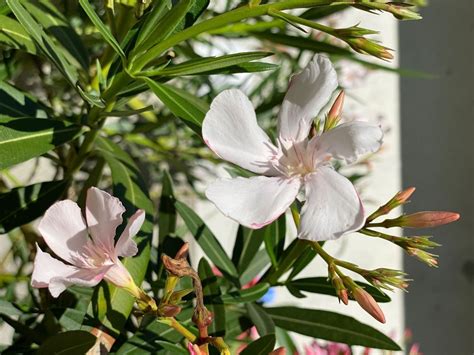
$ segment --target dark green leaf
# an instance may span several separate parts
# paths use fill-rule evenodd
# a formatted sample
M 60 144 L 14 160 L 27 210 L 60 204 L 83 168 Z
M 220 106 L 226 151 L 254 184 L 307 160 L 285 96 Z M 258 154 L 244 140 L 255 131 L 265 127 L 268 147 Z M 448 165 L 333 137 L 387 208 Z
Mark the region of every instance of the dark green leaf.
M 205 115 L 209 109 L 209 105 L 204 101 L 181 89 L 176 88 L 170 85 L 157 83 L 145 77 L 145 81 L 149 87 L 170 111 L 176 116 L 181 118 L 199 135 L 201 134 L 200 129 Z
M 298 353 L 297 348 L 292 338 L 288 332 L 282 328 L 276 327 L 275 329 L 276 333 L 275 333 L 277 341 L 278 344 L 286 349 L 288 354 L 296 354 Z
M 316 250 L 315 252 L 313 248 L 306 248 L 295 262 L 293 266 L 293 268 L 289 276 L 288 275 L 288 280 L 291 280 L 299 274 L 316 256 L 317 255 Z
M 232 260 L 237 267 L 241 275 L 248 267 L 254 258 L 263 242 L 265 233 L 265 228 L 260 229 L 256 230 L 247 228 L 243 226 L 239 225 L 237 233 L 236 241 L 234 247 Z
M 189 230 L 208 257 L 215 265 L 229 276 L 237 278 L 237 270 L 231 261 L 215 236 L 199 216 L 190 208 L 181 202 L 176 200 L 175 206 L 177 211 L 184 221 Z
M 23 187 L 15 188 L 8 192 L 0 194 L 0 234 L 6 233 L 12 229 L 30 222 L 44 214 L 44 213 L 51 205 L 62 197 L 68 185 L 68 180 L 60 180 L 35 184 Z
M 23 315 L 23 313 L 20 309 L 16 307 L 11 303 L 7 301 L 3 300 L 0 300 L 0 314 L 4 314 L 8 316 L 19 316 Z
M 175 232 L 176 228 L 177 216 L 175 205 L 175 198 L 174 196 L 172 179 L 168 171 L 166 169 L 163 173 L 162 187 L 162 191 L 159 206 L 159 217 L 158 221 L 159 233 L 159 240 L 161 245 L 166 237 L 167 236 Z
M 263 250 L 259 250 L 253 259 L 250 263 L 245 269 L 245 271 L 241 274 L 240 279 L 241 284 L 246 284 L 250 282 L 266 268 L 269 263 L 270 265 L 270 260 L 266 250 L 262 249 Z
M 231 291 L 220 297 L 220 301 L 226 304 L 239 304 L 257 301 L 265 295 L 269 289 L 270 285 L 266 283 L 262 283 L 246 289 L 235 291 Z
M 301 291 L 330 295 L 337 297 L 337 295 L 330 281 L 328 281 L 326 277 L 313 277 L 309 278 L 304 278 L 291 281 L 286 284 L 289 285 Z M 382 303 L 386 302 L 390 302 L 390 297 L 376 288 L 368 284 L 362 282 L 356 281 L 356 283 L 365 289 L 369 293 L 373 296 L 376 301 Z
M 274 334 L 270 334 L 263 336 L 250 344 L 239 354 L 246 355 L 268 355 L 274 348 L 276 340 Z
M 168 12 L 172 5 L 170 0 L 162 0 L 164 1 L 153 2 L 152 8 L 146 16 L 146 18 L 143 24 L 140 29 L 136 42 L 137 47 L 139 45 L 150 36 L 157 27 L 158 21 Z
M 248 303 L 244 306 L 246 306 L 247 312 L 250 319 L 253 323 L 257 329 L 259 334 L 262 336 L 269 334 L 275 334 L 275 325 L 271 317 L 267 313 L 265 309 L 258 305 L 254 303 Z
M 125 54 L 119 44 L 113 36 L 109 29 L 105 25 L 96 13 L 92 7 L 88 0 L 78 0 L 81 6 L 91 21 L 93 23 L 104 39 L 114 50 L 124 61 L 125 59 Z
M 276 220 L 276 221 L 265 227 L 264 236 L 265 247 L 270 258 L 271 263 L 275 268 L 278 264 L 278 262 L 284 249 L 286 229 L 285 213 Z
M 49 355 L 53 354 L 57 355 L 64 354 L 84 354 L 96 343 L 96 337 L 90 333 L 85 331 L 75 330 L 77 331 L 70 331 L 54 335 L 46 340 L 37 351 L 37 355 Z
M 26 118 L 16 119 L 10 117 L 0 116 L 0 170 L 41 155 L 56 147 L 74 139 L 84 132 L 82 127 L 76 125 L 66 124 L 60 121 L 45 119 Z
M 43 118 L 48 118 L 47 112 L 50 110 L 40 103 L 39 103 L 37 99 L 19 90 L 6 82 L 0 81 L 0 115 L 5 115 L 11 117 L 17 117 L 22 118 L 26 117 Z
M 375 348 L 398 351 L 402 349 L 391 339 L 376 329 L 362 323 L 351 317 L 332 312 L 326 311 L 293 307 L 276 307 L 274 308 L 266 308 L 266 312 L 270 315 L 273 320 L 278 327 L 315 338 L 353 345 L 359 345 L 371 348 Z
M 221 293 L 219 286 L 217 283 L 217 279 L 206 259 L 202 258 L 199 263 L 198 268 L 199 276 L 203 285 L 203 291 L 208 309 L 213 313 L 214 317 L 213 321 L 209 327 L 210 334 L 216 336 L 221 336 L 225 335 L 226 324 L 225 307 L 220 299 Z M 207 302 L 207 300 L 212 300 L 212 302 Z
M 20 49 L 32 54 L 36 54 L 36 48 L 35 44 L 29 35 L 24 29 L 22 25 L 15 20 L 4 15 L 0 15 L 0 43 L 3 43 L 12 48 Z
M 141 285 L 145 275 L 150 256 L 150 246 L 153 229 L 153 218 L 154 212 L 152 203 L 148 196 L 148 191 L 143 180 L 142 175 L 136 166 L 132 158 L 117 145 L 109 140 L 99 137 L 96 146 L 96 150 L 105 160 L 111 169 L 113 184 L 113 193 L 115 197 L 119 198 L 126 208 L 127 218 L 138 209 L 143 209 L 146 213 L 146 219 L 139 233 L 135 238 L 139 251 L 135 257 L 125 258 L 121 261 L 129 271 L 137 285 Z M 134 303 L 134 298 L 126 291 L 108 284 L 104 284 L 99 289 L 98 296 L 92 303 L 92 311 L 95 317 L 106 327 L 118 334 L 128 318 Z

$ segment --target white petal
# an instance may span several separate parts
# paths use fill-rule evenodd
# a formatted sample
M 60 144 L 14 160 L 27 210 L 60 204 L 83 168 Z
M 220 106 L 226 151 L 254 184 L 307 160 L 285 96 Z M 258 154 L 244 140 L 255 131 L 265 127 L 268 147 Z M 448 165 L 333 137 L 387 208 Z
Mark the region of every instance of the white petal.
M 307 176 L 305 181 L 306 201 L 302 209 L 301 223 L 298 236 L 300 238 L 316 241 L 330 240 L 338 238 L 346 233 L 358 230 L 364 225 L 365 221 L 363 206 L 353 185 L 348 179 L 338 173 L 330 167 L 319 167 L 316 172 Z
M 95 244 L 104 250 L 109 252 L 114 250 L 114 241 L 116 229 L 122 222 L 122 214 L 126 211 L 119 199 L 112 196 L 106 192 L 94 187 L 90 187 L 87 193 L 86 208 L 86 216 L 89 232 Z
M 92 287 L 98 284 L 102 279 L 109 268 L 109 267 L 96 268 L 92 269 L 79 268 L 74 266 L 64 264 L 64 263 L 54 258 L 49 254 L 42 251 L 37 244 L 37 252 L 34 263 L 34 266 L 31 283 L 34 288 L 44 288 L 48 287 L 53 297 L 58 297 L 69 285 L 76 285 L 88 287 Z
M 262 174 L 272 172 L 272 167 L 269 162 L 273 156 L 277 155 L 277 149 L 272 143 L 268 136 L 258 125 L 254 109 L 249 99 L 239 90 L 232 89 L 223 91 L 213 101 L 210 109 L 203 122 L 202 132 L 205 143 L 221 158 L 256 173 Z
M 311 145 L 314 141 L 317 150 L 315 156 L 320 158 L 328 155 L 338 159 L 344 160 L 348 163 L 352 163 L 358 159 L 361 155 L 375 152 L 380 148 L 383 138 L 383 132 L 380 126 L 365 122 L 355 121 L 342 124 L 329 131 L 324 133 L 319 137 L 314 137 L 310 143 Z
M 212 201 L 223 214 L 250 228 L 258 229 L 270 223 L 283 214 L 294 200 L 299 190 L 301 184 L 299 178 L 290 179 L 286 179 L 278 177 L 270 177 L 258 176 L 249 178 L 221 179 L 210 185 L 206 192 L 207 198 Z
M 107 281 L 112 283 L 118 287 L 130 289 L 134 289 L 134 282 L 129 272 L 121 262 L 120 260 L 117 260 L 111 268 L 107 272 L 104 277 Z
M 138 250 L 136 243 L 132 239 L 139 231 L 145 219 L 145 211 L 141 210 L 137 210 L 135 214 L 131 216 L 115 247 L 117 257 L 118 256 L 129 257 L 133 256 L 137 254 Z
M 83 259 L 87 253 L 85 249 L 89 241 L 86 225 L 82 216 L 81 210 L 77 204 L 70 200 L 64 200 L 55 203 L 47 210 L 38 227 L 38 228 L 46 243 L 57 256 L 74 265 L 80 266 L 84 265 Z
M 313 120 L 330 99 L 332 94 L 338 85 L 336 73 L 330 61 L 327 57 L 317 54 L 302 72 L 293 76 L 290 82 L 288 91 L 286 94 L 279 113 L 279 120 L 278 124 L 279 136 L 281 139 L 299 142 L 307 138 Z

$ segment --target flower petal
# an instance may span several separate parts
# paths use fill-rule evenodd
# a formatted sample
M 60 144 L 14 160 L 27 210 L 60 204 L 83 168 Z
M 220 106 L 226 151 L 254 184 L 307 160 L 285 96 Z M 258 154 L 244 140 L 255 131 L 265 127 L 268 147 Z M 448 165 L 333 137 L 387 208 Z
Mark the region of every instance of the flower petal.
M 129 257 L 133 256 L 137 254 L 138 250 L 136 243 L 132 239 L 139 231 L 145 219 L 145 211 L 141 210 L 137 210 L 130 218 L 125 228 L 115 246 L 116 256 Z
M 277 149 L 272 143 L 267 134 L 258 126 L 254 109 L 249 99 L 239 90 L 232 89 L 223 91 L 213 101 L 210 109 L 203 122 L 202 132 L 204 140 L 211 150 L 212 150 L 221 158 L 256 173 L 262 174 L 272 172 L 272 166 L 269 162 L 277 153 Z
M 306 201 L 302 209 L 301 222 L 298 237 L 304 239 L 318 241 L 337 239 L 345 233 L 355 231 L 361 228 L 365 222 L 365 218 L 363 206 L 353 185 L 348 179 L 341 175 L 331 168 L 327 167 L 319 167 L 316 172 L 307 176 L 305 181 Z
M 86 246 L 89 241 L 86 225 L 82 216 L 79 206 L 74 202 L 70 200 L 64 200 L 55 203 L 47 210 L 38 227 L 40 232 L 48 246 L 57 256 L 70 263 L 77 266 L 84 266 L 83 258 L 87 255 Z
M 119 199 L 112 196 L 106 192 L 94 187 L 90 187 L 87 193 L 86 208 L 86 215 L 88 228 L 95 245 L 106 251 L 110 252 L 114 250 L 114 241 L 116 229 L 122 222 L 122 214 L 126 211 Z
M 383 132 L 380 126 L 365 122 L 355 121 L 342 124 L 322 134 L 321 136 L 313 138 L 309 145 L 315 144 L 316 150 L 316 155 L 317 159 L 321 159 L 329 155 L 336 159 L 344 160 L 349 164 L 355 162 L 361 155 L 375 152 L 380 148 L 383 138 Z
M 299 142 L 307 138 L 314 118 L 327 103 L 330 99 L 332 94 L 338 85 L 336 73 L 330 61 L 327 57 L 317 54 L 301 73 L 297 74 L 292 77 L 288 91 L 286 94 L 279 113 L 278 129 L 280 139 Z
M 66 264 L 54 258 L 49 254 L 42 251 L 37 244 L 37 253 L 35 258 L 31 284 L 36 288 L 44 288 L 48 287 L 52 296 L 57 297 L 70 285 L 76 285 L 90 287 L 97 285 L 102 279 L 110 266 L 92 269 L 80 268 Z
M 289 179 L 274 177 L 257 176 L 257 177 L 246 178 L 238 177 L 234 179 L 220 179 L 210 185 L 206 192 L 207 198 L 212 201 L 223 214 L 250 228 L 257 229 L 269 224 L 283 214 L 294 200 L 299 190 L 301 184 L 299 178 Z

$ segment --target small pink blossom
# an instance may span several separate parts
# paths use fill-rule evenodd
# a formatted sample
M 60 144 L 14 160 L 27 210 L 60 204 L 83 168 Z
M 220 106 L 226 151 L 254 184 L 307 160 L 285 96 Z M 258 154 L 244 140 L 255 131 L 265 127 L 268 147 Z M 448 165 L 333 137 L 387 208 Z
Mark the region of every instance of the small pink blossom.
M 362 204 L 354 187 L 349 180 L 335 171 L 331 165 L 331 159 L 343 160 L 347 163 L 353 163 L 362 155 L 377 151 L 381 145 L 383 133 L 379 126 L 363 122 L 348 122 L 308 139 L 315 117 L 327 104 L 338 85 L 336 73 L 329 59 L 323 56 L 316 56 L 303 71 L 292 78 L 280 110 L 278 121 L 278 135 L 275 145 L 257 123 L 255 111 L 249 99 L 240 90 L 225 90 L 215 98 L 203 122 L 203 138 L 207 145 L 221 158 L 257 174 L 249 178 L 219 179 L 208 187 L 206 195 L 223 214 L 252 229 L 257 229 L 271 223 L 286 211 L 302 189 L 305 194 L 305 203 L 303 207 L 298 237 L 315 241 L 336 239 L 346 233 L 360 229 L 364 225 L 365 216 Z
M 48 288 L 53 297 L 58 297 L 69 285 L 76 285 L 92 287 L 104 279 L 120 287 L 125 288 L 134 295 L 139 296 L 139 290 L 128 271 L 120 261 L 118 256 L 125 257 L 134 256 L 138 251 L 136 243 L 132 239 L 139 231 L 145 219 L 145 214 L 143 210 L 138 210 L 129 220 L 116 244 L 115 237 L 116 228 L 122 224 L 122 214 L 126 211 L 120 200 L 99 189 L 93 187 L 88 190 L 85 211 L 85 220 L 82 215 L 80 207 L 74 202 L 70 200 L 64 200 L 56 203 L 47 210 L 39 225 L 39 230 L 48 246 L 61 261 L 42 251 L 38 245 L 31 282 L 32 286 L 38 288 Z

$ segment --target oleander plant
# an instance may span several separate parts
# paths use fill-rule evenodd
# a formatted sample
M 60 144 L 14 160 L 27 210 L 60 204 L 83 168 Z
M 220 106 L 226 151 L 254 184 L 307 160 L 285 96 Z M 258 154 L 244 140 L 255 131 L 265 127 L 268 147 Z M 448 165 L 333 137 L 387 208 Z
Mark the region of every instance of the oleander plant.
M 2 346 L 2 354 L 79 354 L 296 354 L 304 348 L 293 339 L 296 332 L 315 339 L 311 349 L 339 349 L 333 354 L 351 354 L 355 346 L 394 352 L 402 348 L 385 333 L 344 314 L 346 304 L 355 302 L 379 322 L 388 322 L 378 303 L 390 302 L 390 291 L 406 290 L 410 279 L 403 271 L 387 268 L 365 269 L 363 260 L 342 260 L 325 250 L 325 243 L 337 243 L 357 232 L 368 239 L 382 239 L 432 267 L 437 267 L 437 257 L 429 251 L 439 245 L 426 235 L 400 235 L 391 228 L 430 228 L 458 220 L 458 213 L 428 210 L 404 215 L 397 208 L 409 202 L 415 188 L 386 192 L 394 197 L 371 212 L 358 192 L 361 180 L 370 194 L 366 177 L 383 144 L 384 124 L 348 118 L 344 115 L 345 83 L 342 72 L 355 65 L 365 73 L 377 70 L 414 75 L 387 64 L 395 53 L 373 38 L 378 32 L 355 24 L 350 27 L 337 26 L 337 17 L 349 10 L 374 16 L 384 12 L 400 20 L 418 20 L 421 1 L 347 0 L 215 0 L 0 0 L 0 234 L 0 321 L 4 329 L 14 329 L 10 344 Z M 285 287 L 296 300 L 310 292 L 340 299 L 339 314 L 312 305 L 275 307 L 269 302 L 277 289 Z M 239 225 L 233 236 L 215 234 L 208 226 L 209 216 L 199 215 L 195 205 L 203 200 Z M 323 270 L 312 269 L 313 278 L 299 275 L 317 257 L 326 264 Z M 230 254 L 223 245 L 234 245 Z

